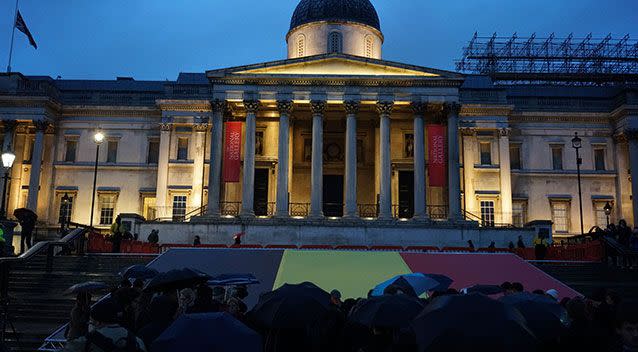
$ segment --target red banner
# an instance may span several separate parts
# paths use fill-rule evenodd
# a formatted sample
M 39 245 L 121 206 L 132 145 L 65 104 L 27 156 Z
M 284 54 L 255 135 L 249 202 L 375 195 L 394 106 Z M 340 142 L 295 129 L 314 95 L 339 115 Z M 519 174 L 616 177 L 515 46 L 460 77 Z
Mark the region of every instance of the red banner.
M 240 181 L 241 159 L 242 124 L 241 122 L 225 122 L 225 141 L 223 165 L 222 176 L 222 181 L 224 182 L 235 183 Z
M 447 183 L 446 180 L 447 158 L 446 149 L 445 151 L 446 144 L 445 125 L 428 125 L 427 128 L 429 158 L 428 167 L 429 185 L 432 187 L 445 187 Z

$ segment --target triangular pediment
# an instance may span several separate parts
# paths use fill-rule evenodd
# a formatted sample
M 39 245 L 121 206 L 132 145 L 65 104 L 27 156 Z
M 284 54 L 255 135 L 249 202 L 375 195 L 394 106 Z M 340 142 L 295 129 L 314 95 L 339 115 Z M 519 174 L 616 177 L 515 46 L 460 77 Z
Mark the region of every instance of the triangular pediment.
M 328 54 L 296 59 L 292 59 L 238 67 L 206 72 L 209 77 L 237 76 L 244 77 L 256 76 L 289 77 L 293 76 L 300 77 L 356 77 L 363 78 L 368 77 L 420 78 L 459 78 L 463 76 L 457 73 L 398 63 L 341 54 Z

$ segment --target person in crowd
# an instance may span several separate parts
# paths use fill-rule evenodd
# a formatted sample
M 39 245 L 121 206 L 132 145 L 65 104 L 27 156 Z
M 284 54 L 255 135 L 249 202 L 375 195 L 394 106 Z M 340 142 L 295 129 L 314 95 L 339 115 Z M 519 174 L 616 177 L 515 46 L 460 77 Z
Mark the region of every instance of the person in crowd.
M 153 229 L 149 235 L 148 234 L 147 240 L 149 243 L 156 244 L 159 242 L 159 232 L 157 229 Z
M 577 297 L 570 300 L 565 307 L 571 322 L 570 323 L 562 339 L 562 346 L 565 351 L 574 352 L 578 352 L 590 350 L 593 345 L 592 336 L 593 336 L 590 322 L 588 318 L 587 309 L 587 305 L 584 299 Z
M 331 305 L 336 306 L 334 307 L 340 308 L 342 304 L 341 297 L 342 297 L 340 291 L 339 291 L 335 289 L 331 291 L 330 294 Z
M 112 250 L 113 253 L 120 253 L 121 249 L 121 243 L 123 236 L 122 230 L 123 231 L 124 230 L 122 227 L 121 220 L 121 216 L 117 215 L 115 222 L 111 225 L 111 236 L 113 245 Z
M 618 236 L 618 242 L 622 244 L 623 246 L 628 247 L 630 246 L 630 240 L 632 232 L 631 230 L 627 225 L 626 221 L 624 219 L 620 220 L 617 228 Z
M 524 292 L 524 287 L 522 283 L 518 282 L 514 282 L 513 284 L 512 282 L 512 289 L 514 292 L 515 293 L 520 293 Z
M 134 240 L 134 238 L 133 234 L 129 231 L 123 231 L 122 236 L 122 240 L 130 241 Z
M 232 315 L 236 317 L 241 320 L 247 311 L 247 306 L 243 300 L 248 296 L 248 292 L 246 286 L 235 286 L 232 293 L 230 298 L 227 303 L 228 307 L 228 312 Z
M 152 342 L 160 336 L 173 322 L 176 317 L 179 306 L 175 302 L 164 296 L 157 296 L 151 301 L 150 308 L 150 322 L 139 330 L 138 336 L 143 340 L 145 346 L 151 346 Z
M 138 301 L 137 300 L 141 293 L 135 289 L 131 287 L 123 287 L 116 290 L 112 295 L 112 296 L 121 308 L 122 310 L 122 318 L 120 321 L 120 325 L 130 330 L 135 330 L 136 317 L 135 319 Z
M 180 290 L 179 293 L 179 314 L 186 314 L 190 308 L 194 305 L 195 298 L 195 294 L 193 290 L 189 288 L 185 288 L 187 289 Z
M 488 247 L 489 250 L 495 250 L 496 248 L 495 242 L 493 241 L 491 241 L 490 245 Z
M 545 295 L 552 298 L 553 299 L 558 302 L 559 300 L 559 294 L 557 290 L 553 289 L 548 289 L 550 290 L 545 291 Z
M 21 238 L 20 253 L 23 253 L 32 247 L 32 235 L 36 225 L 37 217 L 36 213 L 29 212 L 26 214 L 23 213 L 18 215 L 17 217 L 16 212 L 20 209 L 16 209 L 13 214 L 17 218 L 19 223 L 21 226 Z
M 510 295 L 516 293 L 512 285 L 512 283 L 505 281 L 507 282 L 502 283 L 500 286 L 503 291 L 504 295 Z
M 197 236 L 194 237 L 194 241 L 193 245 L 196 246 L 201 246 L 201 240 L 200 236 L 195 235 Z
M 511 240 L 508 245 L 509 250 L 511 251 L 515 250 L 515 246 L 513 242 Z
M 221 305 L 213 299 L 213 290 L 207 285 L 201 285 L 196 288 L 196 291 L 194 303 L 186 312 L 190 314 L 195 313 L 204 313 L 217 312 L 221 311 Z
M 469 249 L 473 251 L 475 248 L 475 247 L 472 240 L 468 240 L 467 242 L 468 246 Z
M 213 304 L 217 305 L 220 307 L 220 311 L 227 311 L 226 298 L 226 289 L 221 286 L 217 286 L 213 288 L 212 293 Z
M 234 245 L 236 246 L 240 246 L 242 242 L 241 243 L 241 238 L 243 235 L 243 233 L 238 233 L 233 236 Z
M 517 248 L 526 248 L 526 247 L 524 243 L 523 239 L 521 235 L 519 235 L 518 238 L 517 244 Z
M 638 304 L 634 302 L 629 303 L 623 303 L 617 311 L 615 329 L 616 337 L 612 345 L 611 351 L 625 352 L 634 351 L 638 351 Z
M 535 250 L 535 256 L 537 260 L 544 260 L 546 256 L 547 252 L 548 244 L 544 235 L 540 234 L 539 234 L 534 238 L 533 242 Z
M 133 352 L 147 352 L 143 341 L 128 330 L 119 324 L 122 312 L 120 307 L 114 299 L 107 298 L 94 305 L 91 310 L 90 316 L 93 329 L 86 335 L 70 341 L 67 343 L 63 351 L 68 352 L 100 352 L 113 351 L 118 349 Z
M 88 333 L 91 307 L 91 295 L 87 292 L 82 292 L 77 294 L 76 301 L 74 306 L 71 311 L 71 317 L 65 336 L 68 340 L 72 340 L 84 336 Z

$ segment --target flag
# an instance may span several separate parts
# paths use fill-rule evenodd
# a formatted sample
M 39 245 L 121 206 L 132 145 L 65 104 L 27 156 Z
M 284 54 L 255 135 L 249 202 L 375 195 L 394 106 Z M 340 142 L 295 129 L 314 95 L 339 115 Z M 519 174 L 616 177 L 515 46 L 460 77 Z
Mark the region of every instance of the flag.
M 36 49 L 37 49 L 37 45 L 33 37 L 26 24 L 19 11 L 18 10 L 16 18 L 15 27 L 15 28 L 24 33 L 28 38 L 31 45 Z

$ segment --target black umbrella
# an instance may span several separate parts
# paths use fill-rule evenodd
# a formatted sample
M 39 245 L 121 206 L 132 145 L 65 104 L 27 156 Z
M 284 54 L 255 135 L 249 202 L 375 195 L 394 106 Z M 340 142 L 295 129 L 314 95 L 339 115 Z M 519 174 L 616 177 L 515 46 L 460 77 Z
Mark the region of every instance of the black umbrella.
M 13 214 L 20 222 L 31 220 L 35 222 L 38 218 L 36 213 L 31 210 L 27 208 L 19 208 L 14 210 Z
M 261 295 L 257 304 L 249 314 L 250 319 L 259 324 L 265 327 L 272 328 L 301 328 L 322 318 L 328 311 L 330 303 L 330 294 L 313 284 L 308 282 L 296 285 L 286 284 L 276 290 Z
M 64 293 L 64 295 L 74 295 L 80 293 L 92 293 L 101 291 L 105 290 L 109 288 L 109 286 L 102 282 L 89 281 L 84 283 L 76 284 L 68 288 Z
M 490 295 L 499 294 L 504 292 L 502 288 L 500 286 L 494 285 L 475 285 L 464 289 L 465 293 L 469 294 L 474 293 L 478 293 L 486 295 Z
M 157 291 L 181 289 L 191 287 L 201 283 L 206 283 L 211 277 L 211 276 L 200 271 L 188 268 L 176 269 L 163 273 L 159 274 L 149 281 L 148 281 L 144 287 L 144 291 Z
M 436 287 L 431 289 L 431 291 L 446 291 L 450 286 L 453 282 L 453 279 L 445 275 L 439 274 L 422 274 L 433 279 L 439 282 L 439 286 Z
M 160 273 L 156 270 L 143 265 L 134 265 L 129 267 L 128 267 L 121 271 L 119 275 L 125 279 L 139 279 L 144 280 L 153 278 Z
M 502 297 L 499 301 L 514 307 L 524 316 L 529 327 L 541 341 L 556 341 L 563 333 L 569 322 L 568 314 L 563 307 L 550 297 L 524 292 L 526 293 L 518 293 Z
M 442 351 L 535 351 L 537 340 L 531 331 L 527 328 L 524 318 L 521 313 L 512 307 L 481 294 L 469 294 L 465 295 L 453 295 L 437 297 L 425 308 L 412 324 L 420 351 L 436 352 Z
M 421 312 L 423 305 L 417 299 L 404 295 L 385 295 L 383 296 L 373 297 L 367 300 L 357 307 L 351 314 L 350 319 L 355 322 L 370 327 L 384 327 L 391 328 L 405 326 Z

